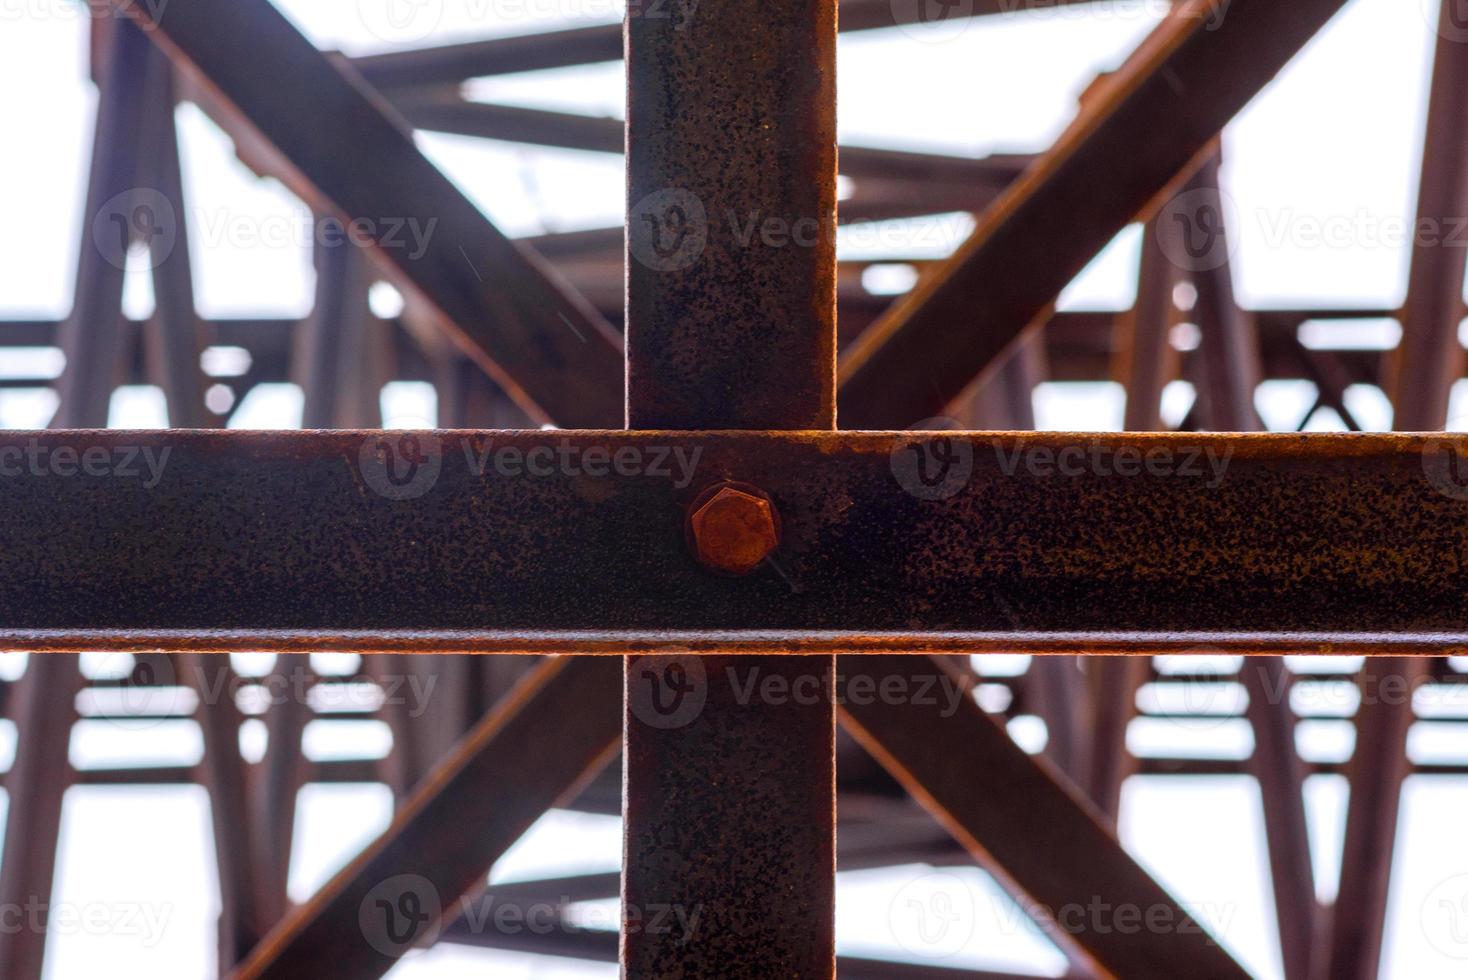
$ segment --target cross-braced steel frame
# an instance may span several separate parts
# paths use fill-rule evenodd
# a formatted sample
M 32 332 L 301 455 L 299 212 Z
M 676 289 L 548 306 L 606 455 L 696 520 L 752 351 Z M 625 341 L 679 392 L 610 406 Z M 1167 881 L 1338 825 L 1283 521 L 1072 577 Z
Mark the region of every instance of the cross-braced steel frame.
M 1203 932 L 1179 927 L 1138 937 L 1068 922 L 1055 911 L 1094 898 L 1188 916 L 1120 847 L 1111 828 L 1130 772 L 1248 771 L 1261 785 L 1282 962 L 1289 980 L 1377 975 L 1411 705 L 1380 686 L 1462 683 L 1443 659 L 1468 638 L 1459 440 L 1426 436 L 1034 435 L 1029 394 L 1041 380 L 1113 377 L 1127 384 L 1130 432 L 1161 430 L 1161 387 L 1186 377 L 1200 394 L 1182 429 L 1242 433 L 1260 428 L 1251 397 L 1262 378 L 1307 378 L 1352 430 L 1346 388 L 1376 382 L 1393 395 L 1398 429 L 1440 430 L 1461 364 L 1463 254 L 1439 243 L 1418 244 L 1402 311 L 1241 311 L 1225 260 L 1178 264 L 1178 236 L 1218 208 L 1219 130 L 1345 2 L 1236 0 L 1220 23 L 1206 0 L 1180 1 L 1125 66 L 1096 83 L 1064 137 L 1039 157 L 972 160 L 835 145 L 834 2 L 706 6 L 694 31 L 637 11 L 626 24 L 355 59 L 319 53 L 263 0 L 173 0 L 159 11 L 118 0 L 126 18 L 94 18 L 94 70 L 102 92 L 86 214 L 149 187 L 185 214 L 172 107 L 183 96 L 207 109 L 254 169 L 283 178 L 324 216 L 434 218 L 439 228 L 421 255 L 390 246 L 319 248 L 316 310 L 306 322 L 202 323 L 194 312 L 185 221 L 153 258 L 157 311 L 145 325 L 121 320 L 122 268 L 84 240 L 74 312 L 64 324 L 9 324 L 0 343 L 59 344 L 68 355 L 55 431 L 0 437 L 0 452 L 75 461 L 71 480 L 10 480 L 0 532 L 0 642 L 38 655 L 6 698 L 18 732 L 0 902 L 49 894 L 62 792 L 70 781 L 198 779 L 211 791 L 222 899 L 220 966 L 241 976 L 381 976 L 404 951 L 439 938 L 621 962 L 628 976 L 940 977 L 971 972 L 834 957 L 834 870 L 977 860 L 1035 915 L 1081 977 L 1244 976 Z M 408 127 L 626 154 L 630 189 L 625 282 L 621 228 L 510 242 L 416 150 Z M 452 921 L 499 856 L 553 805 L 624 813 L 625 872 L 510 885 L 519 897 L 623 895 L 624 909 L 698 908 L 701 930 L 690 942 L 628 917 L 621 939 L 563 929 L 536 938 Z M 276 674 L 326 689 L 342 680 L 310 675 L 309 651 L 361 651 L 365 681 L 428 671 L 450 680 L 448 703 L 423 720 L 382 705 L 395 750 L 380 762 L 309 764 L 299 743 L 312 711 L 303 698 L 272 705 L 266 758 L 250 764 L 238 752 L 239 714 L 224 651 L 277 650 Z M 206 410 L 199 350 L 217 342 L 247 347 L 253 359 L 230 393 L 290 376 L 306 390 L 306 429 L 373 428 L 383 380 L 423 376 L 439 387 L 448 430 L 418 435 L 100 432 L 114 385 L 140 377 L 161 385 L 178 429 L 220 429 L 229 413 Z M 131 651 L 137 682 L 194 685 L 207 751 L 198 772 L 70 773 L 63 750 L 84 680 L 69 650 Z M 1340 898 L 1318 906 L 1305 826 L 1300 759 L 1283 653 L 1384 653 L 1364 668 Z M 1145 654 L 1203 650 L 1254 653 L 1239 670 L 1256 751 L 1236 765 L 1138 759 L 1124 745 L 1144 685 L 1167 685 Z M 309 901 L 293 908 L 284 895 L 297 789 L 321 779 L 384 779 L 402 800 L 391 828 Z M 835 224 L 950 210 L 979 215 L 971 238 L 890 308 L 860 288 L 861 264 L 836 263 Z M 466 78 L 616 59 L 626 51 L 628 124 L 464 101 Z M 1418 216 L 1468 214 L 1462 120 L 1468 52 L 1446 31 L 1437 50 Z M 964 653 L 1046 653 L 1008 686 L 1010 714 L 1039 714 L 1051 735 L 1043 760 L 1026 755 L 972 698 L 950 715 L 919 701 L 862 698 L 885 684 L 977 683 Z M 1148 224 L 1135 307 L 1118 318 L 1050 312 L 1057 293 L 1125 223 Z M 711 572 L 696 515 L 723 486 L 778 512 L 777 544 L 747 577 Z M 1398 315 L 1403 344 L 1387 353 L 1307 349 L 1295 331 L 1306 319 Z M 167 450 L 171 466 L 147 492 L 82 467 L 87 451 Z M 465 463 L 495 450 L 608 463 L 484 479 Z M 0 973 L 39 976 L 44 936 L 0 935 Z M 820 692 L 805 704 L 740 698 L 740 673 Z M 890 27 L 904 16 L 886 3 L 844 0 L 840 30 Z M 701 709 L 676 725 L 661 723 L 659 696 L 693 674 Z M 611 464 L 658 455 L 700 461 L 685 485 Z M 366 289 L 383 275 L 409 296 L 397 323 L 370 315 Z M 946 412 L 998 433 L 836 432 L 897 428 Z M 407 935 L 379 934 L 362 910 L 429 909 Z M 752 246 L 723 213 L 772 214 L 785 224 Z M 1182 471 L 1187 454 L 1229 463 L 1211 482 Z M 1199 327 L 1195 350 L 1171 342 L 1185 316 Z M 1013 5 L 977 3 L 965 15 L 999 14 Z M 625 792 L 606 774 L 621 749 Z M 837 166 L 854 191 L 836 208 Z M 583 430 L 529 432 L 540 421 Z

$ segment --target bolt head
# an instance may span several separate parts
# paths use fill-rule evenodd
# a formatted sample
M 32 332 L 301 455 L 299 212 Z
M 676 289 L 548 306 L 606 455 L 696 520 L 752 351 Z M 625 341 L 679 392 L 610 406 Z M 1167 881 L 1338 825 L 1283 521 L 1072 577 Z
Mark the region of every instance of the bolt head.
M 710 569 L 733 576 L 748 575 L 775 550 L 779 543 L 778 517 L 772 503 L 766 498 L 729 486 L 721 488 L 693 512 L 690 523 L 695 553 L 700 562 Z

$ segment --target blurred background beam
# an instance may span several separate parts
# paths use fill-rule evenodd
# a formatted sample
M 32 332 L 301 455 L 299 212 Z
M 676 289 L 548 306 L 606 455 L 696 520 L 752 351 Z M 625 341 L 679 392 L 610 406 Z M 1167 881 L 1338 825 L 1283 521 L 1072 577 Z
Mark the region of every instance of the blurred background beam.
M 1342 6 L 1345 0 L 1303 0 L 1283 6 L 1270 0 L 1233 0 L 1224 19 L 1214 24 L 1212 0 L 1189 0 L 1176 6 L 1127 62 L 1092 93 L 1065 134 L 991 207 L 968 240 L 877 323 L 845 354 L 840 371 L 844 426 L 859 429 L 898 427 L 938 414 L 976 378 L 981 379 L 1028 326 L 1045 317 L 1059 293 L 1126 224 L 1147 211 L 1232 118 Z

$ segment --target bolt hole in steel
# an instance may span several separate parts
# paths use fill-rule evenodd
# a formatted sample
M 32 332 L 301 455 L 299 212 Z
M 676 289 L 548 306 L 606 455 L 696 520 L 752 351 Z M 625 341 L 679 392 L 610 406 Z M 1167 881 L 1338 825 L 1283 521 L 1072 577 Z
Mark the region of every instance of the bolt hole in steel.
M 688 508 L 685 533 L 690 550 L 705 568 L 721 575 L 740 577 L 750 574 L 776 550 L 780 541 L 780 521 L 777 508 L 768 494 L 753 485 L 734 482 L 724 482 L 703 490 Z

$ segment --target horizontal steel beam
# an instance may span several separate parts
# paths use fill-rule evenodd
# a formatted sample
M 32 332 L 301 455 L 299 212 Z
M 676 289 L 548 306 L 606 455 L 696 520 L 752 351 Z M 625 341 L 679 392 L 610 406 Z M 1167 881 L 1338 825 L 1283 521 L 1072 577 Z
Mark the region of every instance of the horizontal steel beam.
M 554 31 L 505 36 L 456 44 L 394 51 L 355 58 L 353 64 L 373 85 L 383 89 L 452 85 L 471 78 L 568 67 L 619 60 L 623 57 L 623 24 L 619 22 Z M 839 30 L 843 32 L 875 30 L 926 23 L 930 12 L 919 3 L 894 3 L 889 0 L 843 0 L 839 6 Z M 972 0 L 943 7 L 939 20 L 1038 10 L 1042 12 L 1086 0 Z M 693 23 L 697 15 L 695 3 L 669 3 L 665 10 L 680 22 Z
M 1120 313 L 1097 311 L 1069 311 L 1056 314 L 1043 327 L 1046 360 L 1055 381 L 1109 380 L 1116 341 L 1113 325 Z M 1256 322 L 1266 379 L 1310 380 L 1312 374 L 1295 337 L 1301 324 L 1309 320 L 1364 320 L 1392 318 L 1395 311 L 1377 309 L 1335 310 L 1270 309 L 1245 312 Z M 219 379 L 242 387 L 262 381 L 288 380 L 286 360 L 298 321 L 291 319 L 224 319 L 205 321 L 205 329 L 213 344 L 241 346 L 250 351 L 253 361 L 246 379 Z M 1312 350 L 1347 370 L 1350 383 L 1373 382 L 1380 377 L 1384 350 L 1346 346 L 1344 339 L 1339 346 Z M 53 346 L 57 341 L 57 322 L 39 320 L 0 320 L 0 348 Z M 433 380 L 428 363 L 403 332 L 394 330 L 396 377 L 402 380 Z M 854 321 L 881 310 L 890 299 L 873 295 L 863 300 L 839 300 L 838 325 L 843 336 L 855 332 Z M 147 383 L 145 367 L 139 350 L 124 367 L 126 383 Z M 125 351 L 136 348 L 142 324 L 128 319 L 120 325 L 120 341 Z M 0 378 L 0 388 L 47 386 L 51 378 Z M 573 239 L 578 232 L 534 239 L 537 250 L 550 255 L 544 244 L 556 239 Z M 611 318 L 621 320 L 620 299 L 618 308 L 602 310 Z M 622 228 L 604 230 L 620 243 Z M 1185 369 L 1195 351 L 1181 353 Z
M 679 647 L 746 652 L 980 651 L 1137 652 L 1215 647 L 1264 652 L 1434 652 L 1468 647 L 1468 491 L 1457 481 L 1468 437 L 1392 435 L 1236 436 L 937 433 L 313 432 L 50 431 L 0 434 L 0 649 L 291 650 L 632 653 Z M 688 548 L 685 511 L 707 488 L 730 479 L 767 493 L 780 517 L 779 548 L 752 574 L 736 580 L 704 569 Z

